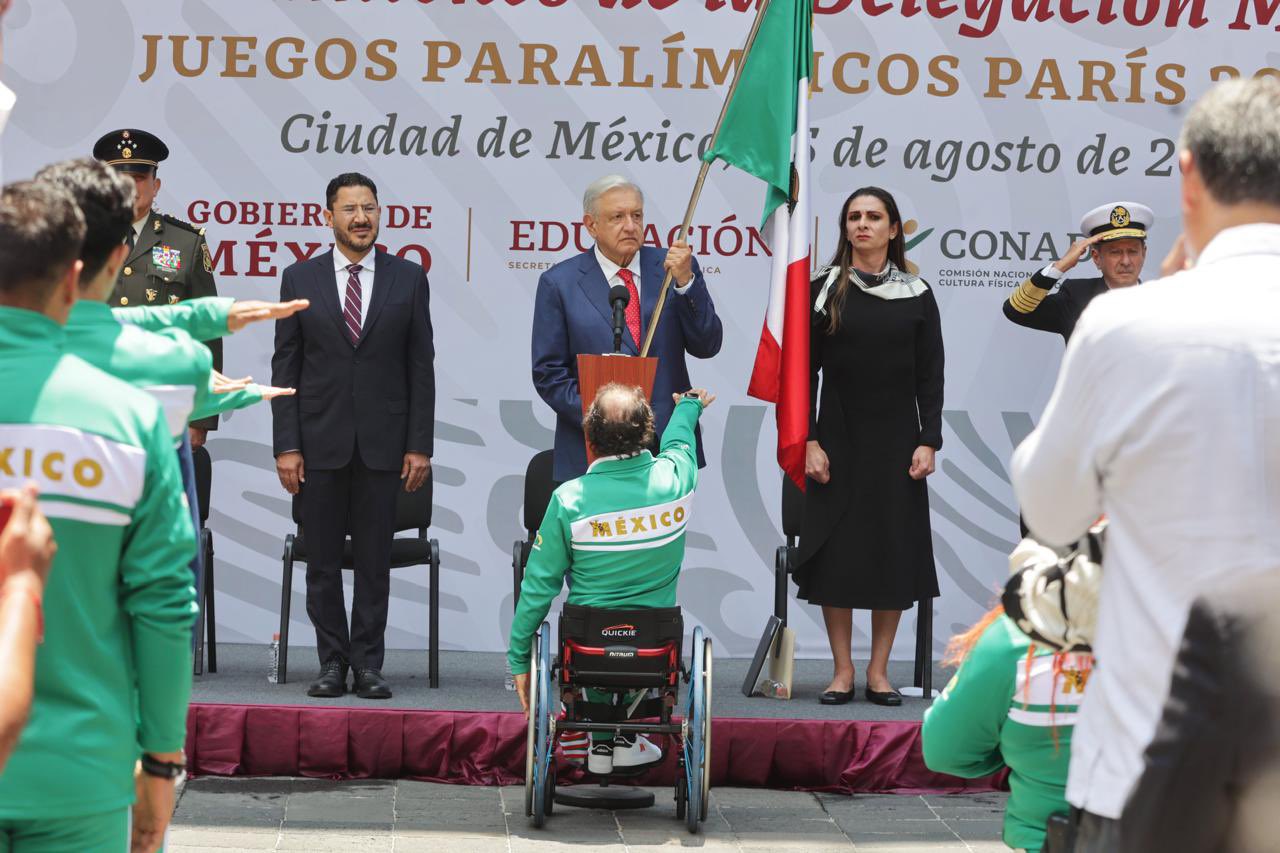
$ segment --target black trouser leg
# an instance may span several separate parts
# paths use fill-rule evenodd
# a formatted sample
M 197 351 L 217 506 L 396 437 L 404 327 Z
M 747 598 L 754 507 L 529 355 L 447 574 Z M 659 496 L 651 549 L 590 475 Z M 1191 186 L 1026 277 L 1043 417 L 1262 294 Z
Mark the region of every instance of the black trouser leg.
M 347 529 L 351 491 L 354 461 L 341 469 L 323 470 L 308 469 L 302 493 L 303 530 L 306 549 L 307 611 L 316 632 L 318 654 L 322 664 L 335 655 L 345 662 L 350 662 L 350 644 L 342 581 L 342 558 Z
M 351 622 L 351 664 L 357 668 L 382 669 L 385 646 L 384 638 L 388 611 L 391 545 L 394 535 L 397 494 L 402 485 L 399 471 L 374 470 L 366 467 L 357 452 L 352 459 L 350 525 L 355 572 Z

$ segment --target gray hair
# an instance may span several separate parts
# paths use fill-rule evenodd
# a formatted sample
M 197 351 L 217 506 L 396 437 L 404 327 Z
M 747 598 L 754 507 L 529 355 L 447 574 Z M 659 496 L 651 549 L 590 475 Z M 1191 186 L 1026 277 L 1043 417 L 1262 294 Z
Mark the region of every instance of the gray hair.
M 1271 78 L 1226 81 L 1212 88 L 1192 108 L 1184 126 L 1180 142 L 1183 149 L 1190 152 L 1210 194 L 1217 202 L 1229 205 L 1252 202 L 1280 207 L 1280 81 Z
M 616 174 L 610 174 L 593 181 L 585 190 L 583 198 L 583 213 L 595 215 L 597 202 L 604 194 L 615 189 L 627 189 L 635 192 L 643 205 L 644 196 L 640 187 L 622 175 Z

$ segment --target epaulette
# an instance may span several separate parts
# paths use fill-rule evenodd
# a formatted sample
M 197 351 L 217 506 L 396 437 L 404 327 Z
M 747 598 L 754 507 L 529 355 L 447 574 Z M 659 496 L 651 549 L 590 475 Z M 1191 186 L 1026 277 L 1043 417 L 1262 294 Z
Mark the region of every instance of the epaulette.
M 203 227 L 199 227 L 166 213 L 159 213 L 160 216 L 166 224 L 172 225 L 200 236 L 204 236 L 205 230 Z

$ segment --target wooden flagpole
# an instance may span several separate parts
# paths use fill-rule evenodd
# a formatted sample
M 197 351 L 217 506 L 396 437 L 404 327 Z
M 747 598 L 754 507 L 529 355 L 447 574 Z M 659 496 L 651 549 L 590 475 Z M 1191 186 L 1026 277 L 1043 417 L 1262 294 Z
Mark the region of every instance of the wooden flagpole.
M 735 93 L 767 9 L 771 0 L 760 0 L 758 11 L 743 48 L 741 58 L 726 96 L 712 133 L 710 148 L 714 148 L 729 106 Z M 665 274 L 654 310 L 649 323 L 639 355 L 646 358 L 651 346 L 673 276 L 669 269 Z M 687 206 L 681 230 L 681 239 L 687 241 L 693 216 L 712 161 L 703 160 Z

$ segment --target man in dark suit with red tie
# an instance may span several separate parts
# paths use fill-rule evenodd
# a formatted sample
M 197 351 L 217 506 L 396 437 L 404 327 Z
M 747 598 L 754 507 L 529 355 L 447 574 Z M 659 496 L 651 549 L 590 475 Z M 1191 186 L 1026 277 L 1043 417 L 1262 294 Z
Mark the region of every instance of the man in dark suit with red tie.
M 576 355 L 613 352 L 613 316 L 609 294 L 612 286 L 625 286 L 629 293 L 621 352 L 637 356 L 667 270 L 673 273 L 671 288 L 648 355 L 659 359 L 652 400 L 656 435 L 661 435 L 674 410 L 673 395 L 692 388 L 684 355 L 711 359 L 721 348 L 723 333 L 709 290 L 688 245 L 678 240 L 668 250 L 644 246 L 644 197 L 639 187 L 620 175 L 608 175 L 593 182 L 584 193 L 584 224 L 596 243 L 592 249 L 557 264 L 542 275 L 537 288 L 532 334 L 532 378 L 537 392 L 556 413 L 553 478 L 560 483 L 582 475 L 587 469 Z M 698 431 L 697 454 L 699 468 L 705 465 L 701 435 Z
M 381 674 L 389 593 L 389 572 L 397 490 L 415 491 L 427 481 L 433 444 L 435 390 L 428 282 L 423 267 L 376 249 L 380 212 L 375 183 L 357 172 L 336 176 L 327 186 L 325 220 L 333 229 L 335 249 L 284 269 L 280 292 L 290 298 L 309 298 L 316 309 L 277 322 L 272 377 L 298 389 L 296 397 L 273 399 L 274 449 L 279 479 L 289 494 L 301 494 L 303 527 L 307 538 L 307 610 L 316 631 L 321 673 L 307 691 L 310 696 L 333 697 L 345 694 L 348 668 L 354 672 L 353 689 L 361 698 L 388 699 L 393 693 Z M 350 631 L 347 624 L 341 574 L 344 540 L 350 534 L 355 576 Z

